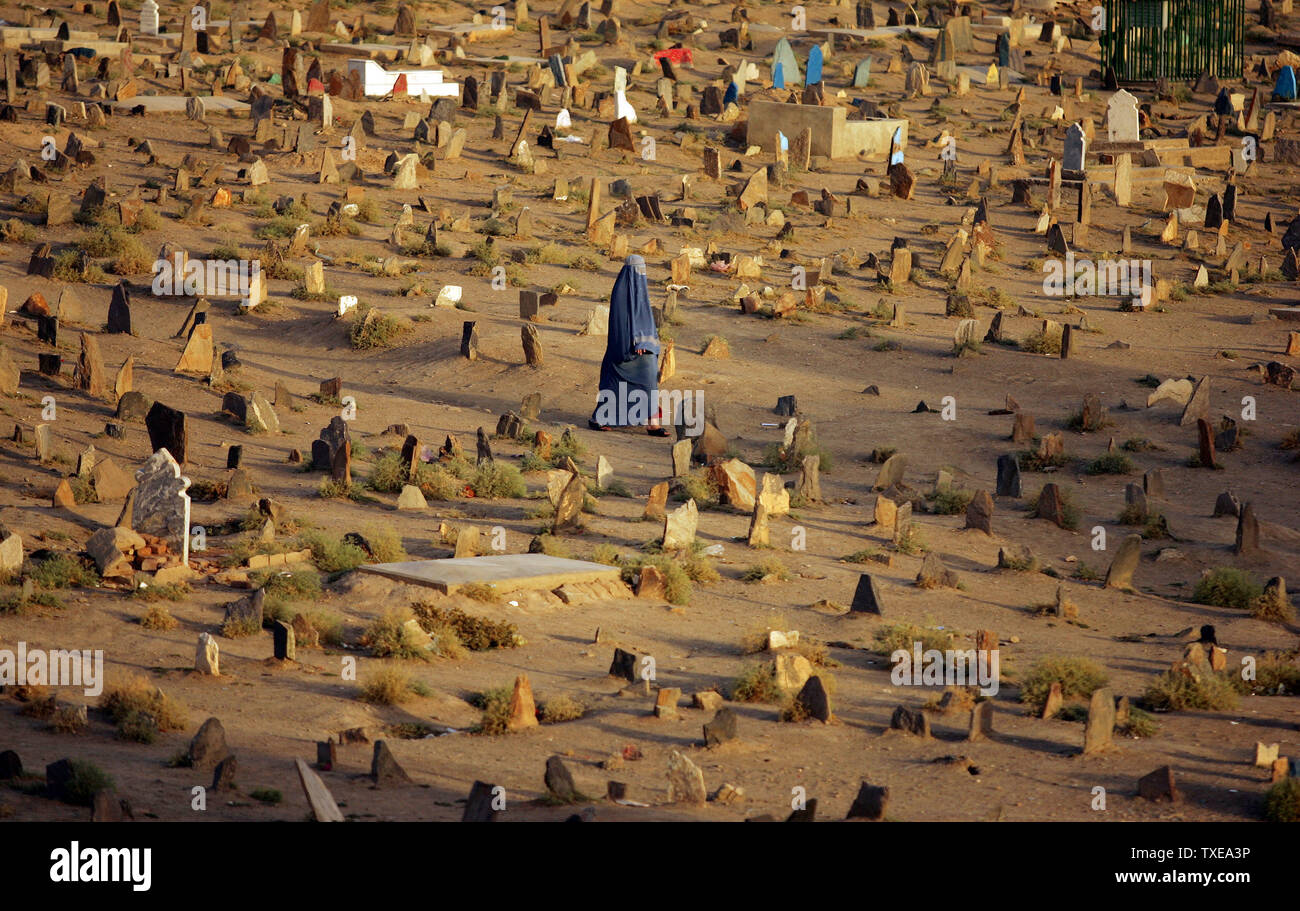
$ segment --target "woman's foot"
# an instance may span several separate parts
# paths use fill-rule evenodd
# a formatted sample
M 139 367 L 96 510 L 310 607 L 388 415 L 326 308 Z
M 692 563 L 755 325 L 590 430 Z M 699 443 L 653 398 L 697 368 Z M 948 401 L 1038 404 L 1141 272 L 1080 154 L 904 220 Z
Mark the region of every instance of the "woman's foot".
M 609 427 L 598 423 L 593 420 L 589 419 L 588 424 L 589 429 L 596 431 L 608 431 Z
M 649 427 L 647 431 L 648 435 L 656 437 L 667 437 L 669 434 L 667 429 L 662 427 Z

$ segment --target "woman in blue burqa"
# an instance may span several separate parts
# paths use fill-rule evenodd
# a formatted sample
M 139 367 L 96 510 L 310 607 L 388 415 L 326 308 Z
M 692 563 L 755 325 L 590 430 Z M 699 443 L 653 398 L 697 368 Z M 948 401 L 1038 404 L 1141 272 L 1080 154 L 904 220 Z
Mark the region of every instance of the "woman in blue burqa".
M 611 295 L 607 347 L 601 366 L 598 402 L 589 424 L 592 429 L 604 431 L 613 426 L 647 426 L 651 436 L 667 436 L 667 430 L 661 427 L 657 385 L 659 342 L 649 300 L 645 260 L 640 255 L 630 255 L 616 279 Z

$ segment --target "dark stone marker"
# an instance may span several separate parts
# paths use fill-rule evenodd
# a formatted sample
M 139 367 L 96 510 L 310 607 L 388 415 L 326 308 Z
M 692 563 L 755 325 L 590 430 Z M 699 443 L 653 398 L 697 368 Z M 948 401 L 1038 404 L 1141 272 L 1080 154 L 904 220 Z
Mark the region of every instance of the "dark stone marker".
M 463 325 L 461 345 L 460 352 L 462 357 L 472 361 L 477 359 L 478 355 L 478 337 L 476 329 L 476 322 L 470 321 L 465 321 Z
M 796 396 L 792 395 L 780 396 L 773 412 L 779 416 L 794 416 L 798 411 Z
M 223 726 L 219 719 L 212 717 L 204 722 L 190 743 L 188 754 L 192 768 L 204 772 L 214 770 L 220 762 L 230 755 Z
M 312 442 L 312 448 L 311 465 L 314 470 L 328 470 L 331 462 L 329 445 L 324 441 L 319 439 Z
M 1240 503 L 1234 495 L 1229 491 L 1219 494 L 1214 507 L 1213 517 L 1230 516 L 1236 517 L 1240 515 L 1241 509 Z
M 1053 482 L 1044 485 L 1040 493 L 1033 517 L 1046 519 L 1064 529 L 1066 520 L 1063 495 L 1059 486 Z
M 219 762 L 214 772 L 212 791 L 231 791 L 236 790 L 236 776 L 238 768 L 237 756 L 230 754 Z
M 242 445 L 236 444 L 229 447 L 227 458 L 227 469 L 239 469 L 242 459 Z
M 287 660 L 292 661 L 296 660 L 296 638 L 292 627 L 281 621 L 275 621 L 272 626 L 274 657 L 278 660 Z
M 806 715 L 823 722 L 830 722 L 831 714 L 829 697 L 819 676 L 814 675 L 809 678 L 796 697 L 796 703 Z
M 890 728 L 896 730 L 901 730 L 922 737 L 930 737 L 930 728 L 928 718 L 922 710 L 912 711 L 903 706 L 897 706 L 891 717 Z
M 624 678 L 630 682 L 636 682 L 637 678 L 636 672 L 637 656 L 620 648 L 616 648 L 608 674 L 611 676 Z
M 19 777 L 23 774 L 23 768 L 21 760 L 18 754 L 12 750 L 7 750 L 0 753 L 0 780 L 7 780 Z
M 46 786 L 51 796 L 58 800 L 66 800 L 68 796 L 67 787 L 74 777 L 74 770 L 70 760 L 66 758 L 46 765 Z
M 473 785 L 467 799 L 461 822 L 491 822 L 495 820 L 499 812 L 492 807 L 494 785 L 476 780 Z
M 131 334 L 131 319 L 129 295 L 124 279 L 114 287 L 108 313 L 106 329 L 107 333 L 114 333 Z
M 725 707 L 718 710 L 712 721 L 703 725 L 703 733 L 706 746 L 716 746 L 736 738 L 738 717 L 732 709 Z
M 804 807 L 793 811 L 785 822 L 815 822 L 817 806 L 817 799 L 813 798 L 806 801 Z
M 156 401 L 145 416 L 145 421 L 148 431 L 153 452 L 165 448 L 180 465 L 184 466 L 187 460 L 187 436 L 184 413 L 171 408 Z
M 1144 776 L 1138 782 L 1138 795 L 1150 801 L 1161 801 L 1178 802 L 1180 795 L 1175 783 L 1174 774 L 1170 766 L 1163 766 Z
M 997 496 L 1021 496 L 1021 464 L 1013 454 L 997 456 Z
M 548 792 L 556 799 L 565 803 L 572 803 L 579 799 L 577 789 L 571 774 L 560 756 L 552 756 L 547 759 L 544 779 Z
M 850 612 L 862 612 L 883 615 L 882 600 L 876 583 L 869 574 L 864 573 L 860 575 L 850 608 Z
M 375 741 L 370 774 L 377 786 L 411 783 L 410 778 L 394 757 L 387 745 L 386 741 Z
M 332 770 L 337 761 L 337 744 L 332 738 L 323 742 L 317 742 L 317 768 L 321 771 L 327 772 Z
M 1258 520 L 1255 516 L 1252 503 L 1246 502 L 1242 507 L 1239 514 L 1235 541 L 1233 550 L 1235 554 L 1246 556 L 1254 556 L 1260 553 Z
M 231 391 L 226 393 L 223 397 L 221 409 L 223 413 L 229 414 L 235 422 L 242 424 L 246 423 L 248 401 L 240 393 Z
M 342 381 L 341 377 L 335 377 L 321 382 L 319 386 L 319 396 L 327 402 L 335 402 L 341 400 Z
M 874 786 L 862 781 L 858 794 L 846 815 L 846 819 L 862 819 L 874 821 L 879 821 L 884 819 L 889 797 L 889 789 L 886 787 Z
M 1200 467 L 1212 469 L 1217 468 L 1216 454 L 1213 430 L 1208 421 L 1203 418 L 1197 418 Z

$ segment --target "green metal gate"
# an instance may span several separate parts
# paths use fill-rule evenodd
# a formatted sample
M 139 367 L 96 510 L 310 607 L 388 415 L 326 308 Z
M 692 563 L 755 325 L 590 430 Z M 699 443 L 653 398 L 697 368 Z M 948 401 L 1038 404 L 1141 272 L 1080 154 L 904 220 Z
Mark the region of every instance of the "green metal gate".
M 1117 80 L 1125 82 L 1151 82 L 1163 77 L 1174 80 L 1190 80 L 1207 71 L 1219 77 L 1240 77 L 1244 71 L 1245 0 L 1104 0 L 1105 27 L 1100 39 L 1103 67 L 1113 67 Z

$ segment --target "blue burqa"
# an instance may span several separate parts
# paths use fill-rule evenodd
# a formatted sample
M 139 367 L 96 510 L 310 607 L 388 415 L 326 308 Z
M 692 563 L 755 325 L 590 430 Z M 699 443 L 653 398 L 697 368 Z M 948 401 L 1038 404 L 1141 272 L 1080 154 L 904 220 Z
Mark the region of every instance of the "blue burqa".
M 606 426 L 643 426 L 657 416 L 657 382 L 659 345 L 656 328 L 650 306 L 644 258 L 638 255 L 628 256 L 616 280 L 611 294 L 607 346 L 601 366 L 598 401 L 592 420 Z

